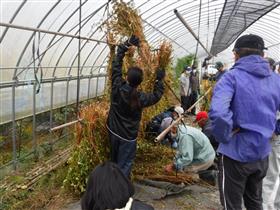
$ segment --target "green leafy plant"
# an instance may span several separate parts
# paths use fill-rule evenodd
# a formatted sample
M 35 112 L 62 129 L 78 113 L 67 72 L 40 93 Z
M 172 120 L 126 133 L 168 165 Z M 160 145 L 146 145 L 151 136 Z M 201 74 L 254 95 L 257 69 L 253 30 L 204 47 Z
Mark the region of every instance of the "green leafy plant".
M 194 57 L 194 54 L 190 54 L 181 58 L 178 58 L 176 64 L 175 69 L 176 75 L 178 78 L 181 74 L 183 70 L 186 65 L 191 67 Z M 197 61 L 197 59 L 195 62 L 196 65 Z
M 80 118 L 83 119 L 81 123 L 76 125 L 76 144 L 72 153 L 68 161 L 69 167 L 66 178 L 64 179 L 63 185 L 65 188 L 78 193 L 84 192 L 86 184 L 87 178 L 91 170 L 98 164 L 102 162 L 107 159 L 109 153 L 107 134 L 106 123 L 108 104 L 107 102 L 96 102 L 82 108 L 80 112 Z

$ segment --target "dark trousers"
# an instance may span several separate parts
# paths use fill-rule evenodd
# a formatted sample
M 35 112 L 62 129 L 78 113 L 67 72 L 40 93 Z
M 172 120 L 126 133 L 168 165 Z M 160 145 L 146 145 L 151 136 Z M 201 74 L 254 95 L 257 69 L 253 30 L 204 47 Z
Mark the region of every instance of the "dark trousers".
M 242 197 L 247 210 L 262 210 L 262 181 L 266 174 L 268 166 L 268 158 L 259 161 L 247 163 L 240 162 L 223 155 L 219 155 L 219 174 L 218 178 L 221 203 L 225 210 L 242 210 Z
M 114 135 L 110 133 L 109 136 L 111 146 L 110 150 L 111 154 L 111 161 L 116 163 L 127 178 L 128 176 L 129 178 L 132 166 L 132 165 L 136 155 L 136 141 L 126 141 L 121 139 Z
M 190 96 L 181 96 L 181 105 L 185 112 L 191 105 L 190 102 L 191 102 L 190 100 Z
M 190 106 L 189 107 L 193 105 L 197 100 L 198 96 L 198 93 L 195 91 L 193 91 L 190 96 Z M 191 111 L 191 113 L 195 115 L 196 110 L 195 106 Z

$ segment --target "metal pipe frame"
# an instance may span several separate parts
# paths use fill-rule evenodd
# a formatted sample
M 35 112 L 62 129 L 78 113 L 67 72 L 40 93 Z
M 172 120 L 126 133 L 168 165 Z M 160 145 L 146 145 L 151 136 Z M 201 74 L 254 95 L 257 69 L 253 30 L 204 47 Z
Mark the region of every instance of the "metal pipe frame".
M 162 29 L 169 28 L 170 30 L 170 25 L 174 25 L 175 24 L 171 22 L 173 21 L 177 22 L 178 25 L 179 23 L 179 22 L 175 20 L 178 18 L 174 17 L 173 9 L 172 9 L 168 12 L 170 15 L 161 20 L 160 21 L 161 24 L 156 27 L 160 28 L 165 27 Z M 194 5 L 185 9 L 183 6 L 188 6 L 188 3 L 184 3 L 186 4 L 183 4 L 176 7 L 181 10 L 182 15 L 188 15 L 188 20 L 195 19 L 192 15 L 189 15 L 193 12 L 197 12 L 196 11 L 195 9 L 200 5 L 198 4 Z M 219 5 L 223 5 L 223 3 L 219 3 L 209 6 L 209 8 L 215 7 L 214 8 L 221 6 Z M 149 21 L 150 24 L 157 21 L 157 18 L 153 19 L 155 20 Z M 155 14 L 153 14 L 149 16 L 149 18 L 155 16 Z M 207 3 L 205 3 L 201 5 L 203 6 Z M 144 18 L 147 20 L 148 20 L 148 18 Z M 207 7 L 208 8 L 208 4 Z M 147 32 L 148 34 L 148 31 Z
M 33 79 L 31 80 L 21 80 L 17 81 L 7 82 L 0 83 L 0 89 L 4 88 L 8 88 L 13 86 L 14 82 L 16 87 L 21 86 L 32 85 L 37 81 Z M 55 82 L 61 82 L 69 80 L 76 80 L 77 78 L 77 76 L 73 76 L 69 75 L 69 76 L 55 78 L 55 80 L 52 78 L 46 78 L 42 79 L 41 83 L 51 83 L 52 81 Z M 108 75 L 104 73 L 100 73 L 102 74 L 97 74 L 83 75 L 82 79 L 86 78 L 90 78 L 103 77 L 101 76 L 105 77 Z
M 213 56 L 211 54 L 201 42 L 199 38 L 194 32 L 192 29 L 186 22 L 177 10 L 174 10 L 174 12 L 179 19 L 183 24 L 189 31 L 201 46 L 209 56 Z
M 33 103 L 32 110 L 33 114 L 31 115 L 33 115 L 32 124 L 32 133 L 33 151 L 36 157 L 37 152 L 37 148 L 36 131 L 36 87 L 37 83 L 36 80 L 33 84 Z
M 175 33 L 175 30 L 179 30 L 182 31 L 181 28 L 181 23 L 175 20 L 178 18 L 174 17 L 174 13 L 172 11 L 172 15 L 168 16 L 160 22 L 162 22 L 162 24 L 158 26 L 158 29 L 162 31 L 167 30 L 172 31 L 169 35 L 171 36 L 172 33 Z M 192 17 L 194 16 L 190 14 L 193 12 L 195 12 L 194 8 L 198 5 L 185 9 L 182 9 L 182 15 L 187 14 L 188 14 L 188 19 L 194 29 L 198 24 L 197 23 L 197 19 Z M 217 4 L 212 7 L 216 7 L 220 5 L 222 4 Z M 170 26 L 172 25 L 172 30 L 170 30 Z M 149 32 L 146 33 L 149 35 Z M 211 17 L 213 17 L 212 15 Z M 203 19 L 202 20 L 203 22 Z M 178 26 L 180 27 L 177 27 Z
M 70 68 L 70 67 L 74 68 L 78 68 L 78 66 L 40 66 L 41 68 L 46 69 L 52 69 L 56 67 L 57 69 L 64 68 Z M 19 69 L 32 69 L 35 67 L 0 67 L 0 71 L 2 70 L 6 70 L 10 69 L 12 70 L 16 68 Z M 85 68 L 92 68 L 92 66 L 82 66 Z M 105 66 L 93 66 L 96 67 L 107 67 Z
M 37 31 L 33 31 L 32 35 L 30 36 L 28 41 L 26 43 L 23 49 L 17 62 L 16 66 L 19 66 L 20 63 L 25 51 L 26 51 L 27 48 L 33 37 L 35 37 L 35 32 Z M 37 26 L 36 28 L 38 28 L 43 24 L 46 19 L 61 1 L 62 0 L 58 0 L 51 8 L 44 16 Z M 15 69 L 14 76 L 12 77 L 16 78 L 17 69 Z
M 56 36 L 55 34 L 48 44 L 45 50 L 42 52 L 41 53 L 36 59 L 35 57 L 35 61 L 39 59 L 43 60 L 44 57 L 47 51 L 55 45 L 62 39 L 64 38 L 62 37 L 61 37 L 53 43 L 53 42 L 56 37 Z M 66 20 L 59 28 L 58 31 L 62 31 L 61 30 L 63 27 L 68 21 L 72 16 L 70 16 L 75 14 L 75 10 Z M 85 18 L 84 19 L 83 21 L 86 21 L 92 17 L 93 17 L 96 11 L 95 11 L 89 15 Z M 67 33 L 67 34 L 71 32 L 73 30 L 79 25 L 77 24 L 65 33 Z M 34 61 L 33 61 L 26 66 L 28 67 L 33 64 Z M 18 73 L 18 75 L 22 73 L 22 71 Z M 25 70 L 24 68 L 23 72 Z
M 69 34 L 63 33 L 52 31 L 42 29 L 38 28 L 28 27 L 17 25 L 6 23 L 0 22 L 0 26 L 8 27 L 18 29 L 30 31 L 33 31 L 43 33 L 56 35 L 66 37 L 75 38 L 79 39 L 79 38 L 83 40 L 92 41 L 100 43 L 103 43 L 112 45 L 116 45 L 118 44 L 108 42 L 103 40 L 94 39 L 86 37 L 81 36 L 81 37 Z
M 9 22 L 11 24 L 16 17 L 19 12 L 23 7 L 27 1 L 28 0 L 23 0 L 23 1 L 19 6 L 13 15 Z M 0 38 L 0 43 L 2 42 L 9 28 L 5 28 L 3 32 L 1 37 Z
M 61 30 L 66 23 L 71 19 L 78 10 L 79 9 L 78 7 L 75 11 L 70 14 L 66 20 L 60 27 L 58 30 L 58 32 L 61 31 Z M 105 6 L 108 4 L 106 3 L 104 4 L 99 8 L 92 13 L 83 20 L 85 20 L 89 21 L 95 14 Z M 48 45 L 46 50 L 38 56 L 40 57 L 42 56 L 41 60 L 44 56 L 48 49 L 49 49 L 53 46 L 55 45 L 53 44 L 52 43 L 55 38 L 57 36 L 55 35 L 52 39 Z M 145 2 L 138 7 L 140 7 L 144 5 L 148 2 L 151 0 L 149 0 Z M 77 25 L 72 28 L 72 29 L 67 32 L 68 33 L 78 26 L 78 23 Z M 89 0 L 85 0 L 87 1 L 84 1 L 82 5 L 83 5 Z M 61 37 L 60 39 L 55 42 L 56 43 L 61 39 L 64 37 Z M 27 66 L 29 66 L 34 62 L 32 62 Z M 20 71 L 19 75 L 21 73 Z M 36 60 L 38 59 L 37 57 Z
M 75 38 L 71 38 L 58 58 L 56 62 L 56 66 L 60 64 L 59 63 L 62 57 L 71 43 L 74 39 Z M 105 4 L 93 13 L 91 17 L 86 20 L 85 21 L 81 27 L 82 29 L 88 22 L 89 21 L 90 21 L 92 17 L 100 11 L 106 4 Z M 93 35 L 98 31 L 98 27 L 89 37 L 89 38 L 93 37 Z M 55 76 L 55 74 L 56 68 L 54 68 L 53 76 Z M 78 29 L 75 33 L 75 35 L 77 35 L 79 31 Z M 99 44 L 98 42 L 94 45 L 98 45 Z M 86 45 L 87 41 L 84 44 L 84 46 Z M 71 66 L 72 66 L 74 62 L 70 65 Z M 77 55 L 77 57 L 79 53 L 78 51 Z M 82 50 L 83 48 L 83 47 L 81 48 Z M 70 74 L 70 73 L 71 72 L 67 73 Z
M 33 115 L 25 115 L 27 116 L 16 118 L 15 117 L 15 121 L 22 120 L 31 116 Z M 83 79 L 93 78 L 97 78 L 99 76 L 98 75 L 94 75 L 90 77 L 90 75 L 86 76 L 88 77 L 83 77 Z M 46 110 L 48 111 L 41 111 L 36 113 L 36 115 L 49 112 L 51 110 Z M 10 123 L 14 121 L 12 120 L 8 121 L 2 122 L 1 123 L 0 125 Z M 65 107 L 64 104 L 63 106 L 59 106 L 54 109 L 56 109 L 60 108 Z M 104 74 L 104 77 L 106 81 L 107 75 L 108 74 Z M 19 86 L 23 86 L 27 84 L 22 84 L 20 85 L 16 85 L 16 87 Z M 68 105 L 72 105 L 76 103 L 70 103 L 72 104 L 68 104 Z M 54 81 L 57 82 L 62 82 L 60 81 Z M 82 100 L 84 101 L 88 100 L 87 98 L 86 100 Z M 100 78 L 102 76 L 100 75 L 99 75 Z M 8 87 L 12 87 L 14 86 L 10 86 Z M 35 79 L 34 82 L 36 82 Z M 62 81 L 65 82 L 65 80 Z M 70 78 L 69 81 L 71 80 Z M 90 97 L 89 99 L 91 99 Z M 32 84 L 33 86 L 33 83 Z

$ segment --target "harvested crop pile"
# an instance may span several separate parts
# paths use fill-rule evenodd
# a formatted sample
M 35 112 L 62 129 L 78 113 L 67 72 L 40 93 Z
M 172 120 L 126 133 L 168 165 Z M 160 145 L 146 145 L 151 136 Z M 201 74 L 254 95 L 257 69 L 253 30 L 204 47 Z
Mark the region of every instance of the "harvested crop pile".
M 166 77 L 165 82 L 170 85 L 172 80 L 170 70 L 172 47 L 169 42 L 162 40 L 157 50 L 152 50 L 145 37 L 143 30 L 142 20 L 137 11 L 122 1 L 112 1 L 113 7 L 113 12 L 110 20 L 105 24 L 107 33 L 107 39 L 109 43 L 120 43 L 127 39 L 133 34 L 139 37 L 141 43 L 138 49 L 133 48 L 126 54 L 123 66 L 123 72 L 125 76 L 128 66 L 136 65 L 143 69 L 144 75 L 144 80 L 141 85 L 140 90 L 147 92 L 152 92 L 155 79 L 155 73 L 158 68 L 162 68 L 166 70 Z M 109 107 L 108 98 L 102 102 L 97 102 L 85 107 L 81 110 L 80 117 L 84 119 L 83 123 L 77 126 L 76 131 L 77 145 L 69 161 L 69 169 L 67 177 L 64 184 L 77 192 L 83 192 L 85 188 L 86 178 L 95 165 L 107 159 L 108 155 L 107 134 L 106 127 L 107 111 Z M 170 94 L 166 88 L 163 98 L 157 104 L 144 110 L 142 118 L 138 141 L 138 151 L 134 169 L 133 176 L 138 175 L 144 176 L 162 174 L 164 164 L 167 164 L 172 158 L 172 153 L 170 149 L 160 145 L 155 145 L 145 139 L 145 132 L 146 123 L 155 115 L 167 108 L 169 105 Z M 109 45 L 110 50 L 108 64 L 108 69 L 109 81 L 111 81 L 111 63 L 115 53 L 115 45 Z M 109 96 L 110 87 L 110 82 L 108 82 L 107 96 Z

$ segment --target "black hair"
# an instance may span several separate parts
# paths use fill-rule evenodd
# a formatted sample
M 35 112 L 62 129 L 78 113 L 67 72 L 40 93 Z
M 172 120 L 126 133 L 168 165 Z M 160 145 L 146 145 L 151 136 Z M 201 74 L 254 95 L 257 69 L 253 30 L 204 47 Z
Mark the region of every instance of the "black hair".
M 143 70 L 138 67 L 131 67 L 128 69 L 127 76 L 127 80 L 130 86 L 133 88 L 130 94 L 130 104 L 133 109 L 139 109 L 140 107 L 140 103 L 138 97 L 138 93 L 136 88 L 140 85 L 143 79 Z
M 137 67 L 130 67 L 127 72 L 127 80 L 130 86 L 135 87 L 135 88 L 139 86 L 141 83 L 143 79 L 143 72 L 141 68 Z
M 256 49 L 250 48 L 234 48 L 234 50 L 240 58 L 251 55 L 257 55 L 264 56 L 264 54 L 263 50 Z
M 134 188 L 131 182 L 126 178 L 122 172 L 115 163 L 109 161 L 104 163 L 97 166 L 90 174 L 87 184 L 86 191 L 83 196 L 81 202 L 82 210 L 101 210 L 121 208 L 125 207 L 126 203 L 128 202 L 129 198 L 133 196 L 134 192 Z

